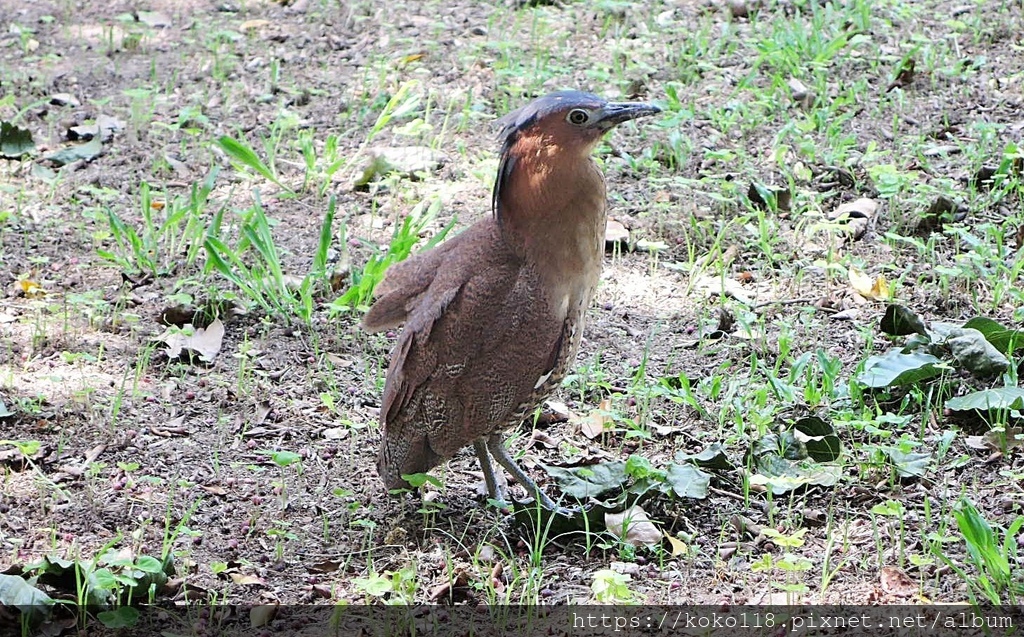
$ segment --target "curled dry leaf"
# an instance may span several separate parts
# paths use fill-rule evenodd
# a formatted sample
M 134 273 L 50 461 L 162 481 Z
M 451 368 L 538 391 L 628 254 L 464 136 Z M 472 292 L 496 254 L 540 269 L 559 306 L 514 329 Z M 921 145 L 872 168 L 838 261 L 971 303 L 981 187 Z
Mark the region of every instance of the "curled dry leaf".
M 828 214 L 829 219 L 836 222 L 846 222 L 852 240 L 860 239 L 866 232 L 875 216 L 878 206 L 877 202 L 869 198 L 860 198 L 853 201 L 842 204 Z
M 801 108 L 808 109 L 812 106 L 816 98 L 815 94 L 797 78 L 790 78 L 787 83 L 790 90 L 793 101 L 798 104 Z
M 249 612 L 250 624 L 252 628 L 258 628 L 270 624 L 276 616 L 280 604 L 271 604 L 257 605 L 252 607 Z
M 607 530 L 622 540 L 635 546 L 647 546 L 659 544 L 664 536 L 649 518 L 645 511 L 640 506 L 633 506 L 620 513 L 605 513 L 605 522 Z
M 608 218 L 606 223 L 605 236 L 605 243 L 610 246 L 620 243 L 625 243 L 629 241 L 630 235 L 628 229 L 620 222 L 612 218 Z
M 566 422 L 575 417 L 564 402 L 549 400 L 544 403 L 542 412 L 539 419 L 539 424 L 552 424 Z
M 889 298 L 891 290 L 889 284 L 882 274 L 878 274 L 874 279 L 859 269 L 853 268 L 849 268 L 849 280 L 852 288 L 856 293 L 869 300 L 884 300 Z

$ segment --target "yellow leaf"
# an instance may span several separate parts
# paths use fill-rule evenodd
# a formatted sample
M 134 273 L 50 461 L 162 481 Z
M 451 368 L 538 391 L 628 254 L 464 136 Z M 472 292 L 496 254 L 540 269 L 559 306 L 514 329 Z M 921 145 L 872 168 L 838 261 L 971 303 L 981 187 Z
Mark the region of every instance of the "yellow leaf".
M 37 283 L 29 279 L 22 279 L 18 281 L 21 290 L 26 297 L 37 297 L 45 294 L 45 290 Z
M 674 536 L 666 535 L 665 537 L 667 538 L 671 546 L 671 556 L 677 556 L 682 555 L 688 552 L 688 545 Z
M 883 275 L 879 274 L 876 279 L 874 284 L 872 287 L 872 293 L 875 299 L 882 300 L 890 298 L 890 287 Z
M 268 20 L 262 19 L 254 19 L 243 22 L 239 27 L 239 29 L 244 32 L 249 30 L 256 29 L 268 26 L 272 23 Z
M 407 55 L 402 58 L 402 64 L 408 64 L 419 60 L 426 56 L 424 52 Z
M 851 286 L 855 292 L 868 299 L 877 300 L 881 300 L 888 299 L 890 295 L 890 287 L 884 276 L 880 274 L 874 279 L 869 275 L 858 269 L 854 268 L 849 268 L 849 279 Z

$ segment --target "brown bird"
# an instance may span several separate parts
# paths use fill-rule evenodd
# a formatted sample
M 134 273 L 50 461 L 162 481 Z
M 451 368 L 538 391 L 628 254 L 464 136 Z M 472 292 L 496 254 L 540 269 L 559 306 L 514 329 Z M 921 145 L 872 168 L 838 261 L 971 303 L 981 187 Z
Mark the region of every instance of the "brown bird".
M 509 455 L 502 441 L 502 431 L 521 422 L 560 382 L 579 349 L 585 315 L 601 273 L 606 217 L 606 192 L 603 176 L 590 154 L 605 132 L 623 122 L 661 111 L 647 103 L 613 103 L 588 93 L 564 91 L 543 96 L 500 119 L 502 148 L 492 199 L 492 214 L 448 241 L 391 267 L 376 293 L 379 297 L 363 319 L 363 328 L 373 332 L 405 325 L 391 356 L 380 413 L 383 436 L 377 468 L 387 488 L 407 487 L 403 475 L 427 472 L 472 442 L 481 465 L 490 497 L 506 501 L 489 454 L 548 509 L 558 509 Z

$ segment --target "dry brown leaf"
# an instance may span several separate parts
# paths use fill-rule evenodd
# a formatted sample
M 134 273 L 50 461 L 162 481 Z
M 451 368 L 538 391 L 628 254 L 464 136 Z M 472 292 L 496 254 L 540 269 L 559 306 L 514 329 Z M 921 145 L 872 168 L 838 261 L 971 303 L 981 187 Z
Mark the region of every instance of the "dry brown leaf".
M 685 555 L 688 551 L 688 545 L 684 542 L 674 536 L 666 535 L 666 537 L 671 547 L 671 555 L 674 556 Z
M 660 543 L 664 535 L 654 524 L 642 508 L 635 505 L 620 513 L 605 513 L 605 522 L 607 530 L 622 540 L 635 546 L 648 546 Z
M 333 427 L 324 430 L 322 434 L 325 439 L 332 440 L 341 440 L 347 438 L 351 432 L 351 428 L 347 427 Z
M 628 242 L 630 235 L 628 229 L 620 222 L 612 218 L 608 218 L 606 223 L 605 238 L 606 244 L 613 245 L 619 243 L 624 243 Z
M 258 628 L 271 623 L 277 614 L 279 604 L 271 604 L 257 605 L 252 607 L 249 612 L 250 624 L 252 628 Z
M 540 430 L 534 429 L 532 432 L 529 446 L 534 447 L 541 446 L 548 449 L 553 449 L 557 448 L 559 444 L 559 440 Z
M 243 32 L 268 26 L 272 24 L 271 21 L 264 19 L 253 19 L 251 20 L 246 20 L 239 25 L 239 30 Z
M 842 204 L 838 206 L 827 215 L 830 220 L 836 222 L 845 222 L 852 240 L 860 239 L 866 232 L 876 214 L 878 206 L 877 202 L 869 198 L 861 198 Z
M 237 572 L 232 572 L 228 574 L 233 583 L 237 585 L 263 585 L 265 584 L 264 580 L 257 576 L 245 574 Z
M 1024 446 L 1024 428 L 1009 427 L 1003 432 L 991 430 L 980 436 L 968 436 L 965 441 L 968 446 L 975 449 L 989 451 L 1002 451 L 1004 444 L 1006 449 Z
M 881 587 L 884 592 L 891 595 L 902 597 L 909 597 L 915 595 L 918 589 L 918 585 L 902 570 L 896 567 L 890 566 L 885 566 L 880 569 L 880 577 Z
M 203 362 L 211 363 L 221 349 L 225 332 L 223 324 L 219 319 L 215 319 L 207 328 L 197 328 L 190 334 L 178 329 L 169 329 L 155 339 L 164 342 L 167 347 L 166 352 L 167 356 L 172 359 L 178 358 L 186 351 L 195 352 Z
M 793 101 L 805 109 L 810 108 L 814 103 L 816 96 L 810 89 L 797 78 L 790 78 L 787 83 L 790 90 Z
M 599 405 L 598 409 L 592 411 L 587 417 L 582 419 L 580 423 L 582 433 L 589 439 L 593 439 L 599 436 L 606 431 L 610 430 L 612 419 L 606 414 L 611 408 L 611 401 L 607 399 L 603 399 Z
M 187 435 L 188 431 L 184 424 L 185 416 L 181 415 L 176 417 L 161 425 L 156 425 L 149 427 L 150 433 L 166 438 L 176 436 Z

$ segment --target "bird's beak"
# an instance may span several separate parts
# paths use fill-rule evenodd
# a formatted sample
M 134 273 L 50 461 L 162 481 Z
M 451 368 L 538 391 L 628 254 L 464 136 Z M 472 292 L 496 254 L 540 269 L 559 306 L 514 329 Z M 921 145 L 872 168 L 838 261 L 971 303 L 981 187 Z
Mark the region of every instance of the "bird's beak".
M 639 102 L 610 102 L 601 108 L 593 125 L 607 131 L 617 125 L 629 120 L 660 113 L 662 109 L 652 104 Z

